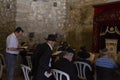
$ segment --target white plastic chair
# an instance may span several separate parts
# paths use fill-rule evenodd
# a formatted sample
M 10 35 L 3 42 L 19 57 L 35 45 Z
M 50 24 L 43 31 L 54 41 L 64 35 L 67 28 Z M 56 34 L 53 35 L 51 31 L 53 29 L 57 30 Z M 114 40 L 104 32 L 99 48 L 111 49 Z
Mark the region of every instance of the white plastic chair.
M 24 76 L 25 80 L 30 80 L 29 75 L 28 75 L 31 70 L 31 68 L 25 65 L 21 64 L 21 66 Z
M 4 54 L 0 54 L 0 80 L 2 78 L 3 70 L 5 66 L 5 59 L 3 55 Z
M 77 61 L 73 62 L 75 63 L 78 73 L 78 78 L 83 80 L 87 80 L 85 72 L 86 67 L 87 67 L 91 70 L 89 71 L 92 71 L 92 69 L 90 65 L 84 62 Z
M 32 68 L 31 56 L 30 58 L 30 56 L 26 56 L 27 62 L 29 67 Z
M 53 75 L 56 80 L 62 80 L 63 76 L 66 77 L 66 80 L 70 80 L 70 76 L 66 73 L 62 71 L 56 69 L 52 69 L 52 71 Z

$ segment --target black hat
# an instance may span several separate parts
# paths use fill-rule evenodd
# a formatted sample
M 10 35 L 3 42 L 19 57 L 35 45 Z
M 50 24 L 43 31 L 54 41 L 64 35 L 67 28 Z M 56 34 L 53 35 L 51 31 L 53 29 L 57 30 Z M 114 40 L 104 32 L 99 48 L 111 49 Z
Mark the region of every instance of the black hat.
M 54 34 L 49 34 L 47 39 L 46 40 L 52 41 L 56 41 L 56 37 L 57 38 Z
M 73 53 L 74 55 L 75 51 L 70 47 L 68 47 L 65 51 L 69 53 Z
M 82 51 L 83 52 L 78 52 L 78 54 L 79 58 L 86 59 L 90 57 L 90 53 Z
M 80 49 L 82 51 L 86 51 L 86 47 L 85 46 L 81 46 Z

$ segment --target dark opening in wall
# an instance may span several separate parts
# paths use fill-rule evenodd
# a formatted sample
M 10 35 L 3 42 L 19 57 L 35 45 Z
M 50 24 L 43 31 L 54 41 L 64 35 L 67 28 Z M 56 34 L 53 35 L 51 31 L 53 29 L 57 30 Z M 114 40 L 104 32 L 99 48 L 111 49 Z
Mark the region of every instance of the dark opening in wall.
M 7 9 L 10 9 L 10 3 L 7 3 L 6 6 Z
M 34 38 L 34 32 L 30 32 L 32 33 L 29 33 L 29 38 Z
M 55 7 L 57 7 L 57 2 L 54 2 L 53 5 Z
M 38 0 L 34 0 L 32 1 L 36 1 Z

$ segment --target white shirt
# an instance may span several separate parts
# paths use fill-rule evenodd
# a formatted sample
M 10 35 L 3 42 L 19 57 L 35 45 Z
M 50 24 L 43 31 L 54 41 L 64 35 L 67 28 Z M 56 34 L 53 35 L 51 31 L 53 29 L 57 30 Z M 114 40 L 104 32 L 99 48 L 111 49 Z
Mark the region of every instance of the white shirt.
M 11 34 L 7 37 L 6 44 L 6 52 L 12 54 L 18 54 L 20 52 L 18 51 L 12 51 L 7 48 L 18 48 L 18 40 L 14 33 L 13 33 Z
M 47 43 L 49 46 L 52 51 L 53 49 L 53 47 L 48 43 Z
M 50 58 L 49 65 L 50 68 L 51 66 L 51 64 L 52 58 Z M 49 46 L 52 51 L 53 49 L 53 47 L 48 43 L 47 43 Z

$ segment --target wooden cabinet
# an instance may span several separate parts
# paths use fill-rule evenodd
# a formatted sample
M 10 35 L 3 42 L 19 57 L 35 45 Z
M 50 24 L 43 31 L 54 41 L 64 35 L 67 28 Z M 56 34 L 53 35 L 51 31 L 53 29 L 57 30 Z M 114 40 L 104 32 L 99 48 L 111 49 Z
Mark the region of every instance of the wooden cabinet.
M 108 49 L 112 51 L 110 52 L 117 53 L 119 50 L 120 52 L 120 1 L 118 1 L 116 2 L 108 3 L 96 5 L 92 6 L 94 7 L 94 11 L 93 26 L 93 52 L 97 53 L 101 50 L 100 49 L 106 48 L 104 47 L 110 48 Z M 115 53 L 114 55 L 116 55 Z

